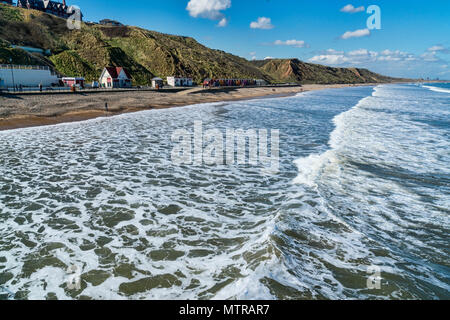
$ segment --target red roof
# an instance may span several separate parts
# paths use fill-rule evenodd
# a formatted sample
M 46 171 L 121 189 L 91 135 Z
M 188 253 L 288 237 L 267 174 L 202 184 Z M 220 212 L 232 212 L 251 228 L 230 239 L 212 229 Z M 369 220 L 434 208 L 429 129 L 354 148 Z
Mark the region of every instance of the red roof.
M 125 68 L 121 67 L 107 67 L 105 68 L 112 78 L 114 79 L 118 78 L 118 77 L 122 70 L 123 70 L 128 79 L 131 79 L 131 77 L 127 70 Z

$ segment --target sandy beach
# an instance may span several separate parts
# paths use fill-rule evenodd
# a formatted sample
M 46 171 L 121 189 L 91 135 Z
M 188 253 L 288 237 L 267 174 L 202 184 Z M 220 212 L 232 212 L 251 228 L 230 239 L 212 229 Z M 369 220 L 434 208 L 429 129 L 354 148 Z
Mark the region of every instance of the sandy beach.
M 301 92 L 333 88 L 356 86 L 352 84 L 338 84 L 336 85 L 312 85 L 276 87 L 244 88 L 236 88 L 206 89 L 196 88 L 178 92 L 141 90 L 137 91 L 58 93 L 28 94 L 6 94 L 0 95 L 0 130 L 5 130 L 86 120 L 94 118 L 144 110 L 168 108 L 202 103 L 250 99 L 272 95 L 281 96 L 293 95 Z M 105 110 L 105 103 L 108 103 L 108 111 Z

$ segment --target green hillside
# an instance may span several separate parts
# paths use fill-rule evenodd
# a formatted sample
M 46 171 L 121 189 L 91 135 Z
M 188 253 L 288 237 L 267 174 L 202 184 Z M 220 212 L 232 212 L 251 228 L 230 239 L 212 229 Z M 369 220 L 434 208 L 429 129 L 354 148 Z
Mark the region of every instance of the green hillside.
M 269 59 L 271 60 L 253 61 L 251 63 L 270 75 L 275 81 L 282 82 L 293 82 L 307 84 L 315 83 L 319 84 L 361 83 L 372 83 L 398 81 L 399 79 L 383 76 L 372 72 L 366 69 L 352 68 L 336 68 L 303 62 L 297 59 Z
M 270 82 L 324 83 L 339 83 L 382 82 L 394 80 L 363 69 L 339 69 L 304 63 L 296 59 L 260 61 L 252 62 L 240 57 L 218 50 L 209 49 L 192 38 L 165 34 L 136 27 L 114 27 L 95 24 L 82 24 L 82 30 L 68 30 L 65 20 L 37 11 L 13 7 L 0 3 L 0 63 L 8 63 L 11 58 L 15 64 L 30 64 L 49 65 L 61 74 L 68 76 L 83 76 L 89 81 L 97 79 L 105 66 L 123 66 L 129 70 L 135 84 L 149 84 L 151 78 L 158 76 L 162 78 L 175 75 L 190 76 L 199 83 L 205 78 L 249 78 L 264 79 Z M 30 54 L 20 49 L 11 49 L 10 44 L 33 47 L 51 50 L 52 55 L 48 57 L 37 54 Z

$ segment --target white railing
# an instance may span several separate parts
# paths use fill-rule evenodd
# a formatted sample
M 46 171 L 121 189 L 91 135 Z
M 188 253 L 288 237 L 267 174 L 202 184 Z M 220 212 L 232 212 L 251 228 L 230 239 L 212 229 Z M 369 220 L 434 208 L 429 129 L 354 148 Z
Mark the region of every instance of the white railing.
M 4 64 L 0 64 L 0 69 L 17 69 L 36 70 L 46 70 L 53 71 L 47 66 L 27 65 L 18 65 Z

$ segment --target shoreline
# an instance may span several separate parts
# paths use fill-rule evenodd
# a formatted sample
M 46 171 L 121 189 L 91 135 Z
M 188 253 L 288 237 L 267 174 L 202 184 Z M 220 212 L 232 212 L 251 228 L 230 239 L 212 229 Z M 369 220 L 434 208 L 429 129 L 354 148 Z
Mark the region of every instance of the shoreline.
M 305 85 L 301 86 L 277 86 L 242 88 L 223 88 L 205 89 L 197 88 L 176 92 L 141 91 L 117 92 L 108 92 L 91 94 L 82 92 L 53 95 L 49 94 L 33 95 L 24 94 L 0 95 L 0 131 L 83 121 L 101 117 L 106 117 L 147 110 L 153 110 L 170 108 L 205 103 L 235 101 L 263 98 L 292 96 L 298 93 L 319 90 L 351 87 L 379 85 L 373 83 L 367 84 Z M 108 112 L 104 108 L 105 102 L 108 103 Z

